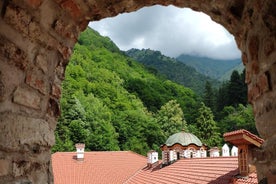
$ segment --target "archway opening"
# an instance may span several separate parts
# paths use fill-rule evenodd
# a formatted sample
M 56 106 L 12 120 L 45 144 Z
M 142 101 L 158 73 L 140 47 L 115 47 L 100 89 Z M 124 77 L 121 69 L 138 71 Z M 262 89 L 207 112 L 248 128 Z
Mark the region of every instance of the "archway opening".
M 180 104 L 180 109 L 184 113 L 184 117 L 188 122 L 190 126 L 188 130 L 193 131 L 193 133 L 201 132 L 197 129 L 199 123 L 196 123 L 199 114 L 194 112 L 198 112 L 199 109 L 199 104 L 201 102 L 203 97 L 197 97 L 197 98 L 192 97 L 196 92 L 189 94 L 186 99 L 183 98 L 181 99 L 176 96 L 179 96 L 181 90 L 178 89 L 173 89 L 172 84 L 169 84 L 171 82 L 167 81 L 168 77 L 166 79 L 162 79 L 158 83 L 147 83 L 143 78 L 126 77 L 126 74 L 120 75 L 118 73 L 127 72 L 129 75 L 136 75 L 130 72 L 131 69 L 129 69 L 122 71 L 123 69 L 118 69 L 116 66 L 117 64 L 113 64 L 117 62 L 115 58 L 117 57 L 109 53 L 111 50 L 112 52 L 118 52 L 117 55 L 120 52 L 116 45 L 112 45 L 113 44 L 107 37 L 106 40 L 101 38 L 104 43 L 101 45 L 93 44 L 93 38 L 99 42 L 101 36 L 92 31 L 91 33 L 86 32 L 78 42 L 75 51 L 76 54 L 72 56 L 71 64 L 74 65 L 74 69 L 72 68 L 67 69 L 69 74 L 68 77 L 71 77 L 71 81 L 75 81 L 73 79 L 79 77 L 81 80 L 84 80 L 84 75 L 88 75 L 86 73 L 90 71 L 84 71 L 87 68 L 89 62 L 86 61 L 83 63 L 84 60 L 91 60 L 93 63 L 90 63 L 91 66 L 94 65 L 95 69 L 91 69 L 94 77 L 90 73 L 87 82 L 81 86 L 77 86 L 73 88 L 78 89 L 82 87 L 84 88 L 82 92 L 83 94 L 75 94 L 74 97 L 71 96 L 67 98 L 72 98 L 77 100 L 82 109 L 83 108 L 85 112 L 85 108 L 89 108 L 84 106 L 90 106 L 88 104 L 84 105 L 85 102 L 89 101 L 87 99 L 87 96 L 90 93 L 97 96 L 93 96 L 94 100 L 97 99 L 100 104 L 106 107 L 111 106 L 107 103 L 115 104 L 117 100 L 116 98 L 122 93 L 123 94 L 122 89 L 125 90 L 125 93 L 134 94 L 136 98 L 142 102 L 149 112 L 158 114 L 160 112 L 161 115 L 161 106 L 165 107 L 165 104 L 171 100 L 172 97 L 168 97 L 170 94 L 174 95 L 175 99 L 177 102 L 176 105 Z M 184 51 L 185 52 L 185 48 L 194 47 L 193 40 L 196 35 L 192 36 L 190 31 L 198 33 L 200 38 L 204 39 L 204 34 L 203 35 L 197 32 L 202 31 L 197 29 L 203 29 L 202 26 L 188 28 L 187 23 L 184 22 L 184 27 L 178 27 L 177 33 L 173 32 L 176 28 L 169 29 L 171 30 L 171 33 L 168 33 L 169 27 L 172 27 L 174 23 L 178 21 L 180 22 L 185 20 L 185 12 L 183 17 L 178 14 L 183 14 L 183 12 L 179 12 L 181 9 L 176 9 L 177 13 L 168 19 L 167 17 L 163 16 L 175 10 L 173 7 L 170 7 L 169 12 L 165 12 L 160 6 L 150 14 L 154 15 L 154 18 L 151 17 L 145 17 L 145 14 L 149 14 L 152 10 L 148 10 L 141 16 L 143 18 L 130 16 L 132 20 L 121 19 L 120 21 L 125 23 L 126 26 L 132 22 L 132 24 L 143 26 L 142 25 L 143 20 L 145 22 L 145 20 L 155 19 L 157 16 L 159 21 L 168 22 L 169 19 L 175 17 L 176 20 L 170 21 L 172 24 L 169 24 L 166 27 L 162 27 L 161 28 L 150 22 L 150 23 L 145 23 L 153 27 L 146 27 L 150 30 L 154 29 L 153 31 L 150 31 L 150 36 L 138 34 L 137 36 L 134 33 L 121 34 L 123 38 L 125 35 L 132 35 L 132 41 L 128 41 L 136 44 L 135 40 L 138 40 L 136 38 L 139 37 L 146 41 L 148 38 L 153 37 L 153 34 L 157 34 L 157 38 L 153 38 L 153 40 L 161 39 L 162 37 L 167 37 L 163 32 L 170 35 L 179 34 L 175 35 L 176 38 L 181 37 L 181 35 L 188 35 L 188 37 L 185 37 L 185 40 L 187 40 L 187 43 L 184 43 L 191 46 L 185 46 Z M 240 106 L 228 107 L 228 109 L 225 109 L 232 112 L 229 112 L 229 114 L 224 115 L 225 117 L 220 117 L 219 121 L 223 121 L 225 125 L 233 123 L 236 119 L 241 118 L 239 117 L 233 120 L 231 119 L 238 112 L 242 116 L 245 111 L 249 115 L 245 117 L 242 117 L 244 119 L 248 118 L 248 116 L 252 118 L 250 120 L 245 121 L 244 125 L 239 124 L 241 121 L 232 126 L 225 128 L 215 133 L 220 135 L 219 140 L 211 142 L 215 142 L 213 144 L 221 144 L 222 147 L 222 135 L 224 132 L 232 131 L 239 128 L 249 127 L 250 122 L 252 127 L 254 127 L 254 121 L 251 121 L 253 117 L 252 109 L 246 107 L 246 105 L 243 104 Z M 118 133 L 117 136 L 120 136 L 116 138 L 112 137 L 119 142 L 118 146 L 115 146 L 116 149 L 128 149 L 131 147 L 129 145 L 132 145 L 129 143 L 126 144 L 125 132 L 121 132 L 120 128 L 122 125 L 119 123 L 116 124 L 116 115 L 114 114 L 110 110 L 111 107 L 109 107 L 109 110 L 105 109 L 106 113 L 112 114 L 110 116 L 113 117 L 105 120 L 108 122 L 108 126 L 113 127 L 116 133 Z M 174 67 L 174 62 L 177 61 L 172 57 L 170 58 L 158 52 L 149 50 L 151 55 L 147 55 L 147 53 L 143 51 L 141 53 L 143 57 L 152 57 L 151 59 L 165 58 L 171 62 L 171 66 Z M 107 87 L 111 91 L 105 92 L 106 97 L 102 91 L 105 89 L 100 88 L 103 87 L 104 85 L 99 84 L 99 82 L 93 83 L 94 81 L 101 81 L 102 82 L 110 81 L 119 81 L 118 83 L 111 84 L 117 86 L 115 90 L 113 87 Z M 179 48 L 179 43 L 175 44 L 166 44 L 166 42 L 157 43 L 152 45 L 163 46 L 163 45 L 176 45 L 175 47 L 169 50 L 174 50 L 174 48 Z M 168 93 L 166 97 L 158 98 L 163 93 L 163 96 L 165 92 L 162 91 L 164 88 L 170 89 L 170 91 L 176 91 L 173 93 Z M 104 149 L 103 145 L 98 147 L 91 137 L 91 141 L 94 145 L 90 147 L 91 150 L 95 149 Z M 137 120 L 134 121 L 135 118 L 121 119 L 123 123 L 125 120 L 126 124 L 131 124 Z M 203 19 L 197 18 L 196 20 L 199 20 L 199 24 L 204 23 L 203 25 L 206 25 L 205 21 L 210 19 L 205 17 L 205 14 Z M 220 36 L 221 41 L 226 30 L 221 30 L 221 27 L 216 27 L 217 26 L 215 23 L 215 27 L 218 28 L 222 35 Z M 234 54 L 227 55 L 227 58 L 225 59 L 233 57 L 233 55 L 236 57 L 239 57 L 239 55 L 235 56 L 236 49 L 231 49 Z M 69 110 L 70 108 L 77 107 L 70 103 L 67 103 L 67 106 L 63 108 Z M 117 25 L 117 28 L 112 27 L 109 30 L 118 29 L 118 27 L 128 27 L 120 25 L 116 22 L 113 25 Z M 221 115 L 221 112 L 214 112 L 215 109 L 212 109 L 209 111 L 213 117 L 215 113 Z M 218 58 L 221 57 L 221 53 L 229 53 L 231 51 L 220 51 L 218 52 L 219 55 L 215 57 Z M 71 121 L 77 120 L 72 116 L 71 119 L 65 119 L 67 121 L 68 127 Z M 226 44 L 221 45 L 226 45 L 229 43 L 229 35 L 224 37 Z M 153 88 L 163 85 L 160 90 L 150 89 L 151 84 Z M 187 10 L 189 17 L 193 17 L 197 15 L 190 15 L 192 13 L 191 10 Z M 124 30 L 120 29 L 114 35 L 120 35 Z M 128 67 L 131 67 L 133 61 L 127 61 Z M 137 31 L 135 29 L 131 28 L 133 32 L 135 31 L 140 33 L 140 32 L 147 32 L 142 30 Z M 202 111 L 204 108 L 212 108 L 206 104 L 202 107 Z M 163 125 L 158 125 L 158 124 L 153 125 L 157 128 L 164 127 Z M 173 131 L 180 131 L 182 128 L 179 128 L 181 123 L 177 125 L 178 129 Z M 80 125 L 82 129 L 86 129 L 88 125 Z M 74 149 L 74 144 L 76 140 L 72 141 L 71 149 Z M 194 51 L 196 48 L 193 48 L 190 50 L 190 54 L 196 52 Z M 214 56 L 214 51 L 208 51 L 211 56 Z M 93 53 L 84 53 L 89 49 L 93 51 Z M 155 146 L 161 143 L 161 144 L 165 142 L 156 141 Z M 153 149 L 153 142 L 150 143 L 150 149 Z M 210 41 L 209 44 L 216 44 L 217 40 L 215 42 Z M 192 102 L 188 103 L 184 101 L 190 101 L 186 100 L 190 98 Z M 191 24 L 191 22 L 196 22 L 196 25 L 198 22 L 191 20 L 188 23 Z M 234 46 L 224 46 L 225 48 L 234 47 Z M 246 91 L 243 91 L 244 94 L 242 95 L 247 96 Z M 106 28 L 102 30 L 102 32 L 107 32 Z M 108 102 L 102 99 L 108 98 L 109 100 Z M 122 104 L 122 107 L 115 107 L 124 109 L 125 108 Z M 142 139 L 136 142 L 141 144 Z M 187 67 L 182 70 L 187 69 L 195 70 Z M 202 85 L 202 88 L 206 87 L 204 85 L 207 85 L 205 83 Z M 151 95 L 156 97 L 154 99 L 151 99 Z M 164 141 L 165 138 L 161 137 L 160 140 Z M 158 72 L 157 69 L 151 66 L 154 70 Z M 84 95 L 83 99 L 77 98 Z M 160 17 L 164 17 L 166 19 L 161 20 Z M 186 33 L 183 30 L 188 29 L 188 32 Z M 240 78 L 237 82 L 243 82 Z M 212 91 L 212 97 L 216 96 Z M 134 21 L 142 19 L 141 22 Z M 107 78 L 107 79 L 101 80 L 99 78 Z M 116 97 L 109 94 L 116 94 Z M 215 37 L 211 35 L 207 38 Z M 201 45 L 196 41 L 196 45 Z M 85 51 L 80 51 L 82 47 Z M 151 32 L 157 31 L 157 33 L 151 33 Z M 67 137 L 60 134 L 61 137 Z M 192 39 L 188 40 L 189 37 L 192 37 Z M 206 53 L 204 50 L 201 54 Z M 226 99 L 225 93 L 223 98 Z M 98 64 L 101 62 L 106 64 Z M 209 78 L 203 80 L 208 81 Z M 91 119 L 88 117 L 83 119 Z M 203 139 L 207 139 L 211 137 L 207 137 Z M 161 30 L 161 33 L 158 32 L 158 30 Z M 87 55 L 84 57 L 81 54 Z M 164 60 L 161 60 L 161 65 Z M 216 117 L 211 119 L 216 120 Z M 79 122 L 80 124 L 84 122 L 82 121 Z M 109 71 L 112 70 L 113 74 Z M 199 16 L 203 16 L 200 13 Z M 209 46 L 209 47 L 215 47 L 215 46 Z M 201 51 L 197 51 L 199 54 Z M 156 54 L 156 58 L 153 55 Z M 178 64 L 177 67 L 181 67 Z M 174 88 L 180 88 L 178 86 Z M 65 87 L 65 91 L 68 87 Z M 209 94 L 205 94 L 208 97 Z M 128 97 L 124 97 L 126 100 Z M 168 108 L 170 104 L 167 104 Z M 91 129 L 95 130 L 95 127 Z M 75 132 L 81 134 L 81 132 Z M 170 133 L 176 133 L 176 132 L 170 132 Z M 138 137 L 144 137 L 139 135 Z M 218 145 L 212 145 L 212 146 L 218 146 Z M 148 152 L 144 150 L 144 153 Z M 159 117 L 161 120 L 162 116 Z M 234 126 L 239 125 L 240 127 Z M 208 25 L 212 23 L 207 23 Z M 103 27 L 100 25 L 98 27 Z M 220 34 L 220 33 L 215 34 L 216 35 Z M 106 76 L 101 76 L 101 74 Z M 233 97 L 228 97 L 233 99 Z M 92 35 L 89 37 L 89 34 Z M 104 66 L 102 69 L 101 66 Z M 95 89 L 97 86 L 98 89 Z M 96 116 L 96 119 L 99 118 Z M 159 122 L 162 124 L 162 121 Z M 71 128 L 72 131 L 74 128 Z M 204 46 L 205 48 L 208 46 Z M 151 82 L 153 81 L 151 78 Z M 199 85 L 196 83 L 195 85 Z M 71 94 L 73 90 L 71 90 Z M 142 119 L 142 117 L 138 117 Z M 61 121 L 65 121 L 61 119 Z M 142 89 L 145 88 L 146 90 Z M 160 22 L 157 23 L 160 24 Z M 155 28 L 158 27 L 158 29 Z M 90 39 L 91 41 L 88 41 Z M 113 46 L 114 48 L 111 48 Z M 122 65 L 125 65 L 124 63 Z M 172 73 L 170 75 L 173 75 Z M 68 100 L 65 100 L 67 102 Z M 91 120 L 93 122 L 94 120 Z M 130 139 L 130 137 L 127 138 Z M 86 147 L 89 148 L 89 146 Z
M 8 1 L 1 3 L 1 41 L 1 117 L 1 156 L 1 164 L 8 167 L 1 171 L 1 179 L 8 182 L 14 181 L 19 182 L 42 181 L 51 182 L 49 154 L 50 148 L 53 144 L 53 133 L 56 123 L 56 118 L 59 114 L 60 85 L 63 78 L 63 73 L 75 41 L 76 35 L 87 26 L 87 20 L 97 20 L 124 12 L 134 11 L 142 7 L 157 4 L 167 5 L 173 4 L 179 7 L 187 7 L 206 12 L 216 21 L 222 24 L 234 35 L 242 54 L 243 62 L 248 70 L 246 75 L 249 88 L 249 101 L 253 103 L 255 116 L 259 133 L 265 138 L 265 143 L 256 158 L 259 179 L 264 181 L 273 181 L 275 170 L 274 165 L 275 157 L 274 153 L 275 143 L 274 139 L 275 129 L 274 123 L 275 115 L 275 90 L 274 86 L 275 40 L 275 29 L 274 2 L 269 0 L 260 2 L 250 1 L 245 2 L 235 1 L 219 3 L 215 2 L 211 3 L 207 2 L 181 1 L 182 2 L 152 1 L 140 2 L 136 1 L 96 2 L 77 2 L 71 1 L 28 1 L 24 2 Z M 41 155 L 46 159 L 41 161 Z M 19 75 L 11 75 L 15 72 Z M 28 136 L 34 134 L 38 136 Z M 33 170 L 33 166 L 38 170 Z

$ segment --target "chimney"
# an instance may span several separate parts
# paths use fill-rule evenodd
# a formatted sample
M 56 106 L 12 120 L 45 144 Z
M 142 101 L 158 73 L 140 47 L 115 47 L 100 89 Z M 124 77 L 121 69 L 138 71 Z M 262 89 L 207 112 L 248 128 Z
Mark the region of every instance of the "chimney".
M 83 161 L 84 159 L 84 152 L 85 144 L 81 143 L 76 143 L 78 144 L 75 144 L 77 155 L 77 160 L 79 161 Z
M 231 150 L 231 156 L 236 156 L 234 157 L 238 156 L 238 148 L 235 146 L 233 146 Z
M 240 130 L 235 131 L 231 132 L 228 132 L 223 135 L 225 140 L 238 147 L 238 160 L 239 172 L 240 176 L 244 177 L 255 171 L 255 167 L 252 163 L 252 153 L 253 149 L 257 148 L 261 148 L 260 147 L 264 141 L 264 140 L 246 130 L 242 129 Z
M 157 152 L 153 150 L 152 150 L 147 153 L 148 161 L 148 165 L 147 163 L 149 169 L 150 168 L 157 166 L 155 165 L 158 165 L 158 152 Z
M 229 147 L 227 144 L 224 144 L 222 148 L 222 155 L 223 157 L 227 157 L 230 156 L 230 152 Z
M 220 155 L 220 151 L 218 147 L 214 147 L 209 150 L 210 153 L 210 157 L 219 157 Z

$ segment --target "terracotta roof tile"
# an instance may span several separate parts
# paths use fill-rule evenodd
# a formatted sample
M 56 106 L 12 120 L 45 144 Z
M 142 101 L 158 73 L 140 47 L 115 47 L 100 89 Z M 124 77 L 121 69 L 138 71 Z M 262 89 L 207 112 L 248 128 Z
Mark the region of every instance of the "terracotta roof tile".
M 106 183 L 111 184 L 122 183 L 125 181 L 137 171 L 145 166 L 147 162 L 147 158 L 145 157 L 130 151 L 117 151 L 111 152 L 84 152 L 84 161 L 77 161 L 75 158 L 77 153 L 73 152 L 57 152 L 52 155 L 52 160 L 54 180 L 54 184 L 91 184 L 93 183 L 102 184 Z
M 236 178 L 235 183 L 236 184 L 256 184 L 258 183 L 257 180 L 258 182 L 257 177 L 257 173 L 252 173 L 247 177 Z
M 94 184 L 92 183 L 103 184 L 107 183 L 110 184 L 122 183 L 131 184 L 172 184 L 176 183 L 183 184 L 223 184 L 232 183 L 233 180 L 238 184 L 244 183 L 257 184 L 257 177 L 256 173 L 251 174 L 248 178 L 241 178 L 235 177 L 238 173 L 238 161 L 237 157 L 220 157 L 204 158 L 182 159 L 166 167 L 161 168 L 159 164 L 154 168 L 147 168 L 147 158 L 145 157 L 130 151 L 118 151 L 114 152 L 85 152 L 84 161 L 76 161 L 76 152 L 59 152 L 52 155 L 52 160 L 54 179 L 54 184 Z
M 219 157 L 215 158 L 205 158 L 183 159 L 179 160 L 173 164 L 163 168 L 148 169 L 146 168 L 142 169 L 135 175 L 129 179 L 126 183 L 130 184 L 139 183 L 167 183 L 165 184 L 174 183 L 196 183 L 198 184 L 211 183 L 215 184 L 222 183 L 222 184 L 231 183 L 233 176 L 238 175 L 238 161 L 237 157 Z

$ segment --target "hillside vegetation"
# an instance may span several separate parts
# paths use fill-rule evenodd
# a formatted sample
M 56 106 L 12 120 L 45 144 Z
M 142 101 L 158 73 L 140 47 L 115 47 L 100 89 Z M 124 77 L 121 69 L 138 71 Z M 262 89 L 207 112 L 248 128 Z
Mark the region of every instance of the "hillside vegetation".
M 202 74 L 192 67 L 180 62 L 173 58 L 164 55 L 159 51 L 155 51 L 148 49 L 141 49 L 143 50 L 135 49 L 131 49 L 127 51 L 126 50 L 126 54 L 141 63 L 150 68 L 154 69 L 161 75 L 162 75 L 168 79 L 192 89 L 194 91 L 199 95 L 202 95 L 204 91 L 204 86 L 207 81 L 211 82 L 214 87 L 219 87 L 219 81 L 211 78 L 206 75 Z
M 193 133 L 209 146 L 221 145 L 222 138 L 221 134 L 226 131 L 232 130 L 237 128 L 250 127 L 254 126 L 252 111 L 251 107 L 244 104 L 240 104 L 238 100 L 233 104 L 223 104 L 221 113 L 214 113 L 217 109 L 213 102 L 217 101 L 214 97 L 217 95 L 208 95 L 208 93 L 214 93 L 212 85 L 208 85 L 204 91 L 206 97 L 202 102 L 192 90 L 158 75 L 155 70 L 146 67 L 127 56 L 122 52 L 118 48 L 108 37 L 103 37 L 93 30 L 89 28 L 83 32 L 74 48 L 74 52 L 66 69 L 66 74 L 65 79 L 62 85 L 62 95 L 61 104 L 62 114 L 58 121 L 56 132 L 56 143 L 52 151 L 70 151 L 74 150 L 74 144 L 80 142 L 86 143 L 86 150 L 131 150 L 141 154 L 144 154 L 151 149 L 159 150 L 159 146 L 172 134 L 184 129 Z M 221 89 L 221 94 L 227 99 L 229 89 L 233 87 L 237 82 L 240 83 L 240 75 L 236 74 L 232 82 L 226 83 Z M 239 84 L 235 90 L 239 90 Z
M 182 54 L 176 58 L 177 60 L 182 62 L 183 63 L 196 69 L 196 71 L 200 72 L 200 73 L 210 77 L 218 80 L 225 79 L 229 80 L 234 68 L 237 68 L 242 63 L 240 59 L 234 59 L 222 60 L 203 57 L 194 56 Z M 227 77 L 224 73 L 228 73 Z M 224 78 L 221 77 L 225 76 L 224 77 Z

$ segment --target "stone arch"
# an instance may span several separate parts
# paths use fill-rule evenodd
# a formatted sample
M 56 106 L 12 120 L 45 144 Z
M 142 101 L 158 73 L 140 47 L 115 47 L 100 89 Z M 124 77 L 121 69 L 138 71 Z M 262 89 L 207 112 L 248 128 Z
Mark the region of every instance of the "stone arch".
M 202 11 L 211 16 L 213 20 L 223 25 L 228 31 L 234 35 L 238 46 L 242 53 L 242 59 L 246 69 L 246 81 L 248 85 L 248 99 L 253 104 L 257 130 L 265 141 L 261 150 L 257 150 L 256 159 L 259 181 L 275 181 L 276 165 L 276 127 L 275 123 L 276 119 L 276 62 L 275 39 L 276 31 L 275 0 L 254 1 L 248 0 L 227 0 L 223 1 L 213 0 L 201 0 L 197 1 L 189 0 L 150 0 L 146 1 L 130 0 L 111 0 L 101 1 L 91 0 L 87 1 L 81 0 L 28 0 L 24 1 L 6 0 L 0 2 L 0 122 L 0 183 L 52 183 L 50 156 L 50 149 L 54 142 L 54 132 L 57 118 L 60 113 L 59 101 L 61 93 L 61 83 L 64 78 L 64 72 L 74 45 L 80 32 L 86 28 L 89 22 L 116 15 L 120 13 L 134 11 L 140 8 L 157 4 L 166 6 L 171 5 L 179 7 L 188 7 L 198 11 Z

